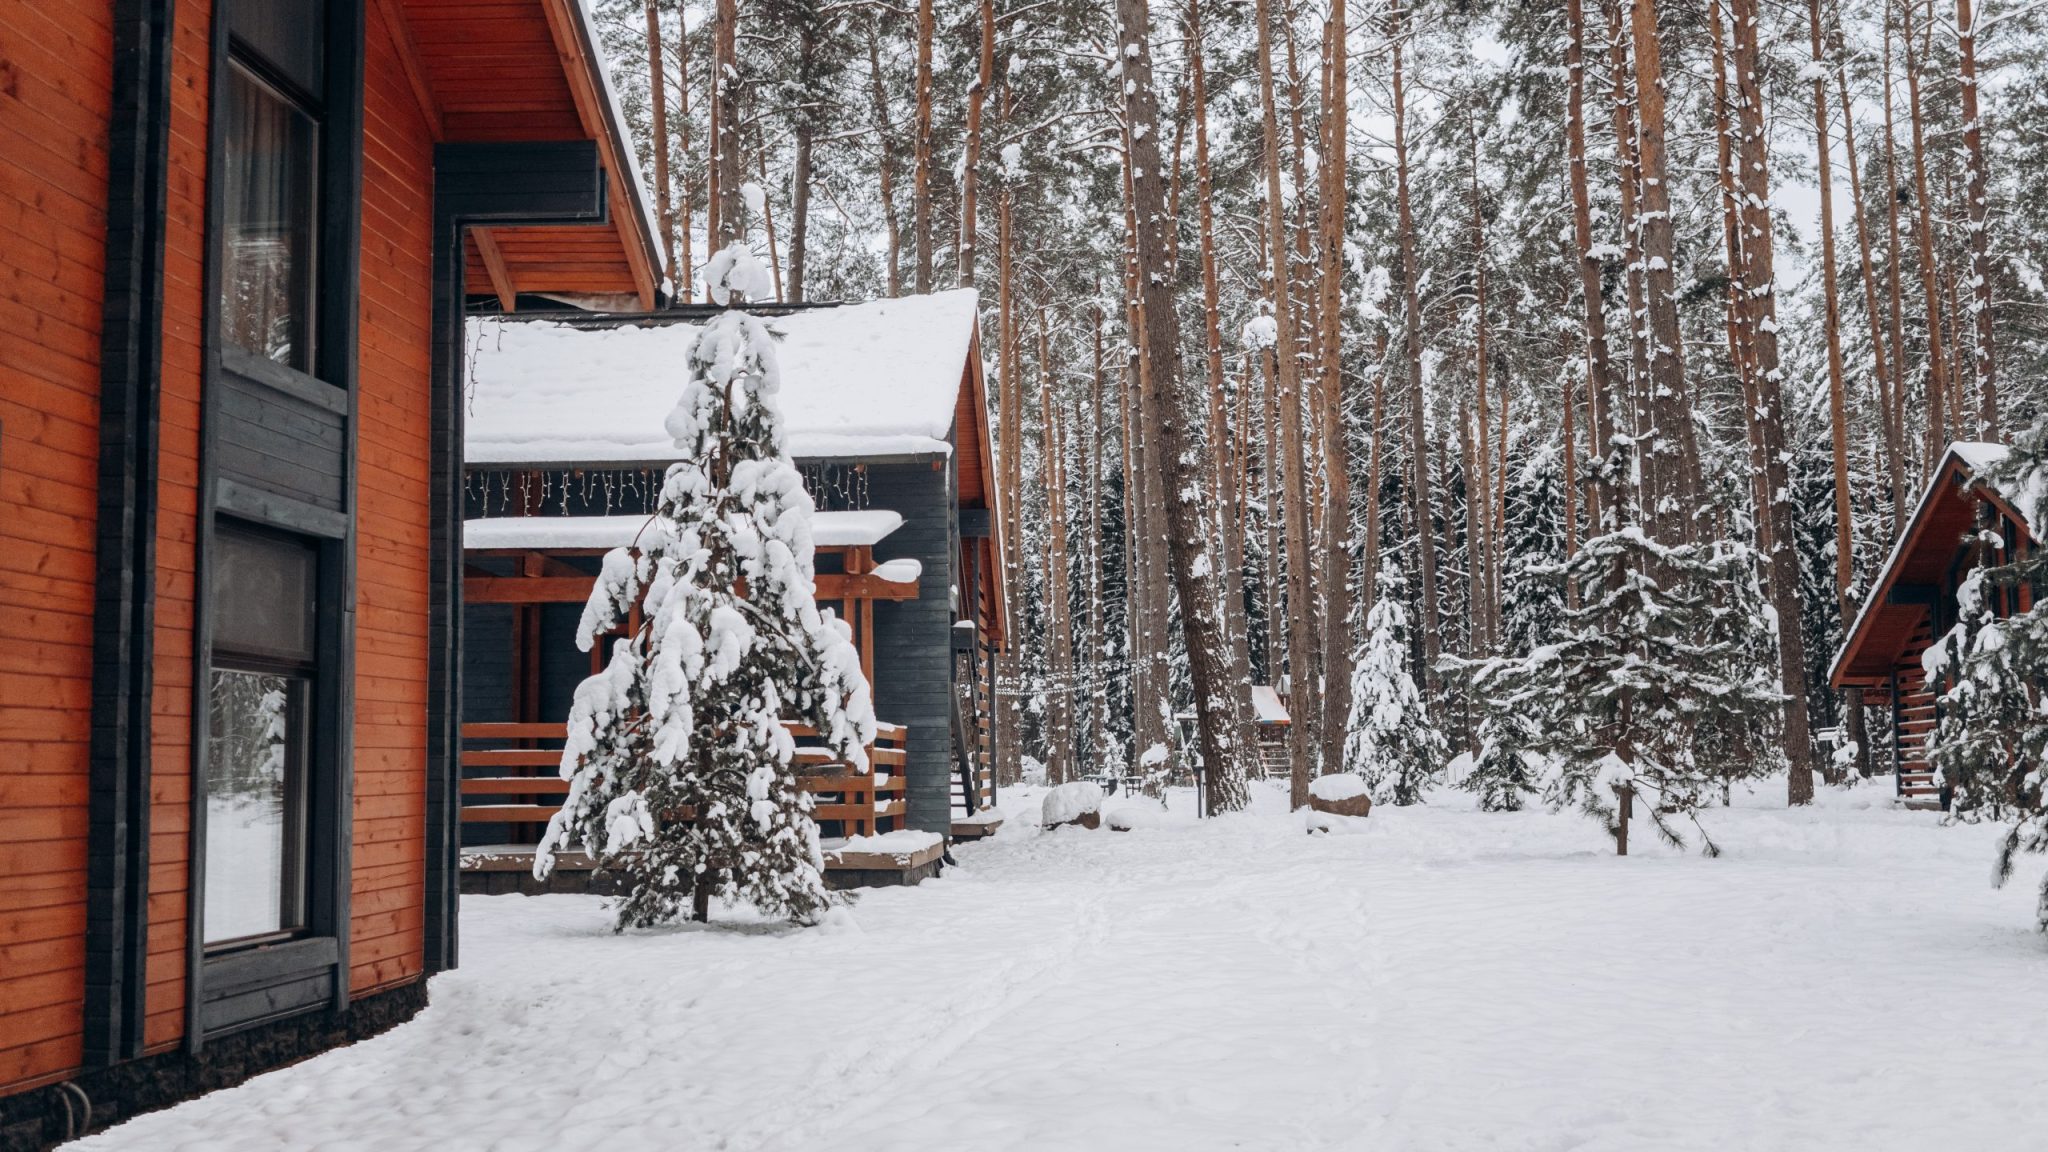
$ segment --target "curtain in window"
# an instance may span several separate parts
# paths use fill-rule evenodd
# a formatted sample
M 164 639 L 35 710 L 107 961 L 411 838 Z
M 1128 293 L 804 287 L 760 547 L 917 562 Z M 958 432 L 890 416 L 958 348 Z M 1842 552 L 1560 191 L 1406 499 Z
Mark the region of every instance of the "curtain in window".
M 311 327 L 314 285 L 316 124 L 306 113 L 237 63 L 228 67 L 225 86 L 224 223 L 221 317 L 223 337 L 232 345 L 301 371 L 312 372 Z

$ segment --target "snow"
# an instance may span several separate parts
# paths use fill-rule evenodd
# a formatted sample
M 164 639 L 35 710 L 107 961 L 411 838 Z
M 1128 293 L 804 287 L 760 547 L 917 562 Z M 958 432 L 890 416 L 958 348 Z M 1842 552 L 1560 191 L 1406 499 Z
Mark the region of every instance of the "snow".
M 561 549 L 570 550 L 608 549 L 652 541 L 652 517 L 641 515 L 614 516 L 496 517 L 466 520 L 464 527 L 464 549 L 483 550 Z M 904 518 L 894 511 L 849 511 L 845 512 L 813 512 L 811 518 L 813 544 L 818 547 L 872 546 L 901 527 Z
M 1276 690 L 1271 685 L 1254 685 L 1251 690 L 1251 699 L 1256 723 L 1265 725 L 1276 724 L 1284 725 L 1290 723 L 1290 717 Z
M 1046 793 L 1042 807 L 1042 824 L 1049 826 L 1066 823 L 1089 813 L 1099 812 L 1104 799 L 1104 792 L 1100 785 L 1087 781 L 1074 781 L 1054 787 Z
M 942 844 L 945 838 L 938 833 L 909 829 L 899 829 L 877 835 L 860 835 L 826 845 L 827 854 L 883 854 L 909 856 Z
M 674 461 L 678 450 L 663 432 L 664 420 L 682 391 L 687 353 L 702 328 L 682 323 L 588 329 L 550 322 L 479 318 L 469 325 L 470 384 L 465 455 L 469 465 L 554 464 L 647 464 Z M 808 459 L 947 454 L 965 366 L 974 351 L 977 294 L 964 289 L 839 307 L 811 309 L 764 321 L 778 336 L 786 449 L 794 457 Z
M 80 1141 L 79 1152 L 257 1152 L 280 1148 L 658 1150 L 1130 1149 L 1327 1148 L 1608 1152 L 1803 1149 L 2026 1151 L 2048 1123 L 2038 1006 L 2048 995 L 2048 945 L 2030 926 L 2041 857 L 2002 891 L 1985 883 L 1997 827 L 1946 827 L 1853 790 L 1788 812 L 1780 779 L 1709 813 L 1725 857 L 1671 852 L 1644 835 L 1619 859 L 1583 816 L 1477 812 L 1441 791 L 1422 806 L 1376 809 L 1370 835 L 1303 836 L 1278 786 L 1258 784 L 1253 814 L 1196 822 L 1189 793 L 1175 792 L 1160 827 L 1139 834 L 1076 836 L 1018 824 L 954 851 L 962 864 L 916 887 L 869 890 L 813 931 L 741 921 L 614 934 L 600 897 L 464 896 L 461 968 L 433 977 L 428 1009 L 399 1029 Z M 892 974 L 861 995 L 847 995 L 847 974 Z
M 920 578 L 922 571 L 921 562 L 914 558 L 900 558 L 881 563 L 874 568 L 871 574 L 876 578 L 885 582 L 900 584 L 915 584 Z
M 1106 808 L 1103 814 L 1103 821 L 1113 830 L 1126 831 L 1158 827 L 1164 824 L 1169 814 L 1167 809 L 1161 801 L 1143 796 L 1127 796 Z
M 1311 795 L 1325 801 L 1339 801 L 1352 799 L 1370 792 L 1370 787 L 1367 782 L 1357 775 L 1349 773 L 1334 773 L 1320 776 L 1311 781 L 1309 787 Z

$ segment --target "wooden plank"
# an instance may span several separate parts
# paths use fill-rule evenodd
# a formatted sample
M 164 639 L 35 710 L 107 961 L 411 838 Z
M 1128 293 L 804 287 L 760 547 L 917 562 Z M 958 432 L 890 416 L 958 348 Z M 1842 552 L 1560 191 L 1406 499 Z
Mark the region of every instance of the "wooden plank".
M 471 230 L 470 237 L 475 244 L 491 285 L 498 297 L 501 309 L 507 313 L 515 313 L 517 292 L 503 254 L 491 230 L 487 228 L 476 228 Z
M 464 805 L 460 811 L 463 823 L 545 823 L 559 810 L 559 805 L 523 805 L 503 804 L 499 805 Z
M 567 794 L 570 782 L 559 777 L 537 777 L 468 777 L 461 781 L 462 795 L 518 795 Z
M 465 724 L 460 728 L 463 740 L 528 739 L 566 739 L 566 723 L 513 723 L 491 722 Z
M 473 749 L 462 752 L 461 762 L 464 767 L 555 767 L 561 764 L 562 753 L 561 749 L 505 749 L 477 750 Z

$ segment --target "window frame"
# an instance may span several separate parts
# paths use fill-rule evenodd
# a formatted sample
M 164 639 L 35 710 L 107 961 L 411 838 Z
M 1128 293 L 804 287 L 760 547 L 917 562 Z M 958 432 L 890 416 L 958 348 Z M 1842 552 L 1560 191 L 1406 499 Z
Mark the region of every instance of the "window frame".
M 207 90 L 206 183 L 197 535 L 193 594 L 188 882 L 185 914 L 184 1051 L 197 1055 L 215 1038 L 268 1021 L 323 1009 L 342 1013 L 349 1005 L 353 817 L 354 661 L 359 293 L 362 235 L 364 40 L 368 0 L 212 0 Z M 206 774 L 214 616 L 210 578 L 216 527 L 280 531 L 317 549 L 316 680 L 307 695 L 303 929 L 292 938 L 212 950 L 204 946 Z M 245 352 L 224 339 L 222 308 L 225 226 L 225 80 L 239 64 L 295 100 L 317 120 L 309 372 Z M 236 33 L 238 19 L 297 35 L 295 60 L 319 92 L 309 93 Z M 262 436 L 318 428 L 318 441 L 272 456 L 251 455 Z
M 308 239 L 307 266 L 295 291 L 303 293 L 304 318 L 302 326 L 303 354 L 290 364 L 222 338 L 222 348 L 265 362 L 266 366 L 328 383 L 320 370 L 323 347 L 321 314 L 328 298 L 322 290 L 325 267 L 322 238 L 326 210 L 323 192 L 327 127 L 325 109 L 319 101 L 231 32 L 223 70 L 224 79 L 238 76 L 308 121 L 312 135 L 308 169 L 304 177 Z M 210 304 L 219 317 L 227 285 L 224 280 Z M 219 237 L 209 237 L 209 246 L 217 249 L 226 243 L 225 212 Z M 225 104 L 228 84 L 217 87 Z M 228 138 L 224 131 L 219 135 L 224 146 Z M 223 155 L 215 167 L 226 163 Z

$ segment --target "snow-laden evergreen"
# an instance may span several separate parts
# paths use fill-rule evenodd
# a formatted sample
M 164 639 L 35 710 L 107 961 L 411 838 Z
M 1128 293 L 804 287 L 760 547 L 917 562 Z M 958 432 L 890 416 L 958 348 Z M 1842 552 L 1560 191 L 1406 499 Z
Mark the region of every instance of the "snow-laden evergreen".
M 2013 825 L 2000 843 L 1995 879 L 2001 885 L 2010 876 L 2019 852 L 2048 852 L 2048 766 L 2048 616 L 2038 591 L 2048 579 L 2048 561 L 2037 547 L 2016 558 L 2002 553 L 2003 538 L 1987 529 L 1976 540 L 1988 562 L 1965 577 L 1958 591 L 1959 622 L 1925 655 L 1930 673 L 1945 684 L 1929 754 L 1942 785 L 1952 791 L 1952 811 L 1963 821 L 2004 820 Z M 1985 467 L 1976 480 L 2008 499 L 2035 532 L 2048 516 L 2048 421 L 2041 422 L 2019 437 L 2006 457 Z M 2012 605 L 2024 590 L 2034 590 L 2031 607 L 2000 618 L 1994 609 L 1994 597 Z M 2038 907 L 2039 923 L 2048 931 L 2048 881 L 2044 883 Z
M 1405 597 L 1405 581 L 1398 566 L 1389 564 L 1378 572 L 1376 600 L 1366 618 L 1366 637 L 1354 661 L 1351 712 L 1344 745 L 1344 770 L 1360 775 L 1371 787 L 1375 801 L 1404 805 L 1418 802 L 1424 789 L 1436 779 L 1449 756 L 1447 741 L 1435 724 L 1422 692 L 1410 670 L 1412 640 Z
M 1616 828 L 1616 787 L 1631 788 L 1660 835 L 1675 845 L 1685 842 L 1673 820 L 1689 819 L 1734 780 L 1784 770 L 1775 740 L 1781 697 L 1775 689 L 1768 624 L 1752 551 L 1727 541 L 1665 547 L 1631 526 L 1587 541 L 1559 573 L 1577 590 L 1579 606 L 1566 612 L 1561 637 L 1521 658 L 1486 662 L 1473 671 L 1475 690 L 1489 710 L 1482 729 L 1497 751 L 1474 768 L 1482 795 L 1512 790 L 1514 760 L 1524 752 L 1538 752 L 1549 764 L 1542 795 L 1553 808 L 1574 807 Z M 1701 828 L 1704 850 L 1717 851 Z
M 577 688 L 561 768 L 571 788 L 537 851 L 535 873 L 545 878 L 556 851 L 576 841 L 629 880 L 616 917 L 620 928 L 674 920 L 695 898 L 699 915 L 712 896 L 799 921 L 812 919 L 828 902 L 810 798 L 797 787 L 788 719 L 810 726 L 819 742 L 863 772 L 875 725 L 869 692 L 846 624 L 813 602 L 812 500 L 783 448 L 775 340 L 759 318 L 730 309 L 708 323 L 689 354 L 684 392 L 667 421 L 667 430 L 689 459 L 668 469 L 659 508 L 634 552 L 609 552 L 578 629 L 578 644 L 586 650 L 640 613 L 628 636 L 614 640 L 608 665 Z M 742 250 L 720 255 L 713 298 L 750 289 L 760 267 Z

